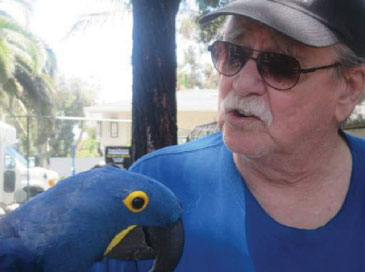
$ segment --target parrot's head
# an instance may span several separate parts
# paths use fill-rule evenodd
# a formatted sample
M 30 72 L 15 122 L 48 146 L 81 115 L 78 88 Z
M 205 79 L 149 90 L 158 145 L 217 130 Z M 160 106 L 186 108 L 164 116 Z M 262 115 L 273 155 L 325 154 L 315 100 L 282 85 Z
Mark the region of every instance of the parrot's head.
M 112 235 L 113 238 L 105 249 L 104 255 L 109 257 L 129 260 L 134 259 L 156 258 L 152 271 L 172 271 L 177 264 L 182 253 L 184 241 L 184 234 L 181 219 L 182 210 L 181 205 L 173 193 L 166 187 L 152 178 L 113 167 L 103 167 L 87 171 L 63 181 L 63 186 L 76 182 L 81 184 L 78 188 L 79 205 L 77 209 L 80 213 L 80 217 L 85 216 L 85 210 L 88 217 L 100 217 L 104 219 L 91 221 L 101 224 L 100 229 L 106 230 L 105 235 Z

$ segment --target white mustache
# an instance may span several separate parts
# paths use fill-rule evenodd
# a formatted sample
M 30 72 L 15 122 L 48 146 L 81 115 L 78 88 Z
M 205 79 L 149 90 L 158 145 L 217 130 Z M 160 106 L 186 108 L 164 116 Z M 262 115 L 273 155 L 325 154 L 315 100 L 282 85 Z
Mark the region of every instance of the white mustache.
M 263 100 L 255 96 L 244 97 L 237 95 L 233 90 L 221 101 L 221 109 L 225 112 L 229 112 L 233 110 L 236 110 L 243 114 L 248 116 L 252 115 L 260 119 L 267 125 L 271 125 L 273 117 L 271 112 Z

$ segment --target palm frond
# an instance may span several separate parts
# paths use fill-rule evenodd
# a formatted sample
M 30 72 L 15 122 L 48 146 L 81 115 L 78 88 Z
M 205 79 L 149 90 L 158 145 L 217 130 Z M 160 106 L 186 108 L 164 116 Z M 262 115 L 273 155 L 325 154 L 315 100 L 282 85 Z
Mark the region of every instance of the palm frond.
M 20 101 L 21 98 L 23 94 L 24 89 L 14 77 L 10 78 L 9 78 L 5 84 L 3 84 L 3 86 L 4 92 L 13 97 L 15 97 Z
M 3 86 L 7 81 L 10 77 L 11 77 L 15 70 L 15 58 L 13 53 L 9 47 L 7 41 L 1 38 L 0 39 L 0 82 Z
M 4 22 L 4 18 L 0 18 L 0 37 L 3 37 L 13 48 L 14 53 L 24 60 L 22 61 L 26 62 L 26 61 L 32 65 L 32 69 L 35 74 L 39 73 L 44 65 L 45 61 L 45 53 L 43 48 L 38 40 L 31 34 L 24 31 L 20 26 L 13 22 Z
M 21 24 L 27 17 L 31 11 L 33 0 L 0 0 L 0 97 L 2 108 L 15 119 L 17 126 L 24 132 L 21 120 L 17 120 L 13 113 L 22 114 L 54 115 L 55 109 L 52 99 L 55 92 L 55 88 L 52 82 L 51 76 L 55 73 L 56 62 L 54 53 L 40 40 L 26 30 L 26 24 Z M 50 136 L 51 138 L 53 131 L 53 120 L 47 119 L 39 123 L 40 132 L 36 137 L 36 144 L 44 144 Z M 19 21 L 19 7 L 24 15 Z
M 45 98 L 42 97 L 43 91 L 39 90 L 38 85 L 32 73 L 29 73 L 29 70 L 25 69 L 26 65 L 22 66 L 18 65 L 16 69 L 14 74 L 17 81 L 23 86 L 24 90 L 24 94 L 22 98 L 22 101 L 30 107 L 29 103 L 32 103 L 35 107 L 36 108 L 38 107 L 40 102 Z
M 81 16 L 79 18 L 72 26 L 70 31 L 66 34 L 65 39 L 69 38 L 71 35 L 76 33 L 80 31 L 85 31 L 88 27 L 102 26 L 106 25 L 105 24 L 114 20 L 121 20 L 126 13 L 131 13 L 132 9 L 130 0 L 109 0 L 110 7 L 106 10 L 100 12 L 88 13 Z M 99 0 L 99 2 L 105 3 L 105 0 Z M 93 2 L 98 2 L 97 0 Z
M 30 39 L 26 39 L 28 40 L 25 40 L 25 47 L 26 51 L 31 58 L 32 60 L 32 68 L 34 72 L 35 75 L 41 73 L 41 70 L 45 63 L 45 54 L 44 49 L 40 46 L 38 42 Z
M 76 33 L 81 31 L 85 31 L 88 27 L 93 26 L 103 26 L 112 15 L 113 11 L 102 11 L 104 12 L 93 13 L 82 15 L 78 20 L 78 21 L 71 26 L 71 30 L 66 34 L 65 39 L 69 38 L 72 35 Z

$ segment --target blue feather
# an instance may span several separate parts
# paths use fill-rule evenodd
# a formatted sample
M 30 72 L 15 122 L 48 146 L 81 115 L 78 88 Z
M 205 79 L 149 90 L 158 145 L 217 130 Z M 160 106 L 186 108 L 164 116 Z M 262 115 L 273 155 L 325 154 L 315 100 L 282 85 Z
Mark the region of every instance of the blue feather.
M 60 182 L 52 188 L 29 201 L 0 221 L 0 268 L 16 264 L 25 267 L 29 266 L 29 272 L 38 271 L 39 267 L 48 272 L 86 271 L 95 262 L 101 259 L 108 244 L 117 233 L 131 225 L 152 226 L 165 226 L 178 220 L 181 215 L 181 208 L 178 201 L 169 189 L 150 178 L 111 167 L 105 167 L 84 172 Z M 149 204 L 142 212 L 136 213 L 131 212 L 122 202 L 129 193 L 138 190 L 143 191 L 149 196 Z M 4 271 L 14 271 L 10 269 Z
M 37 262 L 36 263 L 35 257 L 23 244 L 19 238 L 9 238 L 0 240 L 0 272 L 41 272 L 43 271 Z

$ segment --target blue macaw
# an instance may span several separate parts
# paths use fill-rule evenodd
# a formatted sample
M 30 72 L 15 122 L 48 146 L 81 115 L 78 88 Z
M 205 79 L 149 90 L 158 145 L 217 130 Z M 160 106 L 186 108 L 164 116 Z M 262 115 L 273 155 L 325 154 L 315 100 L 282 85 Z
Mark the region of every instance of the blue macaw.
M 132 173 L 112 167 L 105 167 L 87 171 L 61 181 L 54 187 L 38 195 L 0 220 L 0 272 L 22 271 L 31 272 L 64 272 L 87 271 L 92 264 L 106 256 L 116 257 L 122 259 L 134 259 L 156 257 L 152 271 L 172 271 L 177 264 L 182 252 L 184 236 L 180 217 L 182 212 L 180 203 L 169 189 L 152 179 L 139 174 Z M 128 248 L 119 247 L 133 231 L 138 229 L 144 236 L 142 240 L 136 236 Z M 134 240 L 139 242 L 134 246 Z

